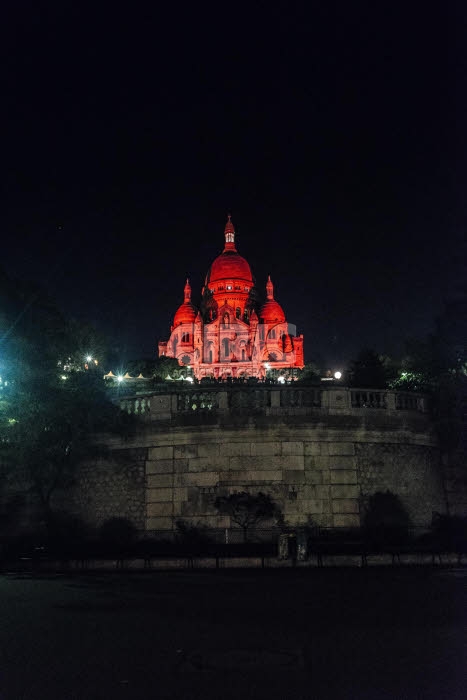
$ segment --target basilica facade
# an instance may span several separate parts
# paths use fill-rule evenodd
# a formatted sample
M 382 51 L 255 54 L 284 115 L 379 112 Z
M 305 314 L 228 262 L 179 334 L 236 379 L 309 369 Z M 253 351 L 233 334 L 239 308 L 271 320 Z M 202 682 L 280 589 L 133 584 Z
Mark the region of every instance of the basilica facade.
M 279 303 L 275 300 L 273 282 L 268 277 L 265 299 L 261 301 L 249 264 L 237 251 L 235 243 L 235 231 L 230 215 L 224 230 L 225 241 L 224 250 L 213 262 L 206 276 L 198 308 L 193 303 L 191 286 L 187 279 L 184 289 L 184 301 L 175 314 L 169 340 L 158 343 L 159 356 L 175 357 L 181 365 L 189 366 L 197 379 L 212 377 L 218 379 L 255 377 L 261 379 L 265 377 L 269 370 L 279 370 L 284 375 L 290 374 L 292 368 L 303 368 L 303 335 L 296 336 Z

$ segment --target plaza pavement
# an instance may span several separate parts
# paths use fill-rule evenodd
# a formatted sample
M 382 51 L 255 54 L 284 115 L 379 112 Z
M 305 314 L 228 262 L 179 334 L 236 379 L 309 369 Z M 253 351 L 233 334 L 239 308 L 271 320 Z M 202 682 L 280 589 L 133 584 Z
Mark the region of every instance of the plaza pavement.
M 0 575 L 0 700 L 21 700 L 220 699 L 283 699 L 322 698 L 455 700 L 467 697 L 467 570 L 462 568 L 422 568 L 197 571 L 39 576 L 13 574 Z

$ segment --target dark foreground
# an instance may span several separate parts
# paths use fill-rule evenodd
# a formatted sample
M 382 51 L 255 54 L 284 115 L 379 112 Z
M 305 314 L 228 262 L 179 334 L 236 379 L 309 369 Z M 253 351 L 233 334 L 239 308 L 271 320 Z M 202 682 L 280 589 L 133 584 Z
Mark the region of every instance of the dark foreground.
M 465 699 L 467 695 L 467 569 L 359 569 L 156 573 L 144 574 L 108 574 L 67 577 L 24 578 L 12 575 L 0 577 L 0 700 L 39 700 L 202 699 L 349 698 L 378 700 L 382 698 Z

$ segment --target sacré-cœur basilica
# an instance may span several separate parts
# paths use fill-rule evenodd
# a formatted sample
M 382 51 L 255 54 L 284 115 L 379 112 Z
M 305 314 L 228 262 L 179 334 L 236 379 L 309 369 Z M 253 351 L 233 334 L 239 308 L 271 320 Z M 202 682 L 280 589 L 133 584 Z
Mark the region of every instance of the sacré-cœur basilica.
M 175 314 L 169 340 L 158 344 L 159 355 L 177 358 L 181 365 L 190 366 L 196 378 L 212 377 L 218 379 L 255 377 L 260 379 L 265 377 L 267 368 L 279 370 L 286 376 L 291 369 L 303 367 L 303 336 L 294 335 L 292 326 L 288 324 L 283 309 L 275 299 L 273 284 L 269 276 L 266 286 L 266 301 L 259 305 L 255 283 L 249 264 L 237 251 L 235 243 L 235 230 L 230 215 L 225 228 L 225 244 L 223 252 L 214 260 L 206 276 L 199 309 L 193 305 L 191 297 L 192 292 L 188 279 L 184 288 L 184 301 Z

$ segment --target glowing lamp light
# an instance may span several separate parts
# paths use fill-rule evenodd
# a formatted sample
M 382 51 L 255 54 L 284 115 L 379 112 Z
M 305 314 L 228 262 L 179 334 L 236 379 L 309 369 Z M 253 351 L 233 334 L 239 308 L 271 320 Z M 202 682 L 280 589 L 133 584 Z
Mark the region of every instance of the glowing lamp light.
M 278 382 L 284 384 L 285 382 L 285 377 L 281 375 L 281 376 L 278 377 Z
M 123 375 L 118 375 L 117 377 L 117 381 L 120 382 L 124 381 L 123 380 Z
M 91 355 L 87 355 L 86 358 L 86 362 L 88 362 L 88 363 L 92 361 L 92 359 L 93 359 Z
M 339 371 L 336 371 L 334 374 L 334 378 L 338 380 L 341 379 L 342 375 L 343 374 Z
M 186 377 L 186 381 L 187 381 L 191 383 L 193 383 L 193 378 L 191 377 Z

